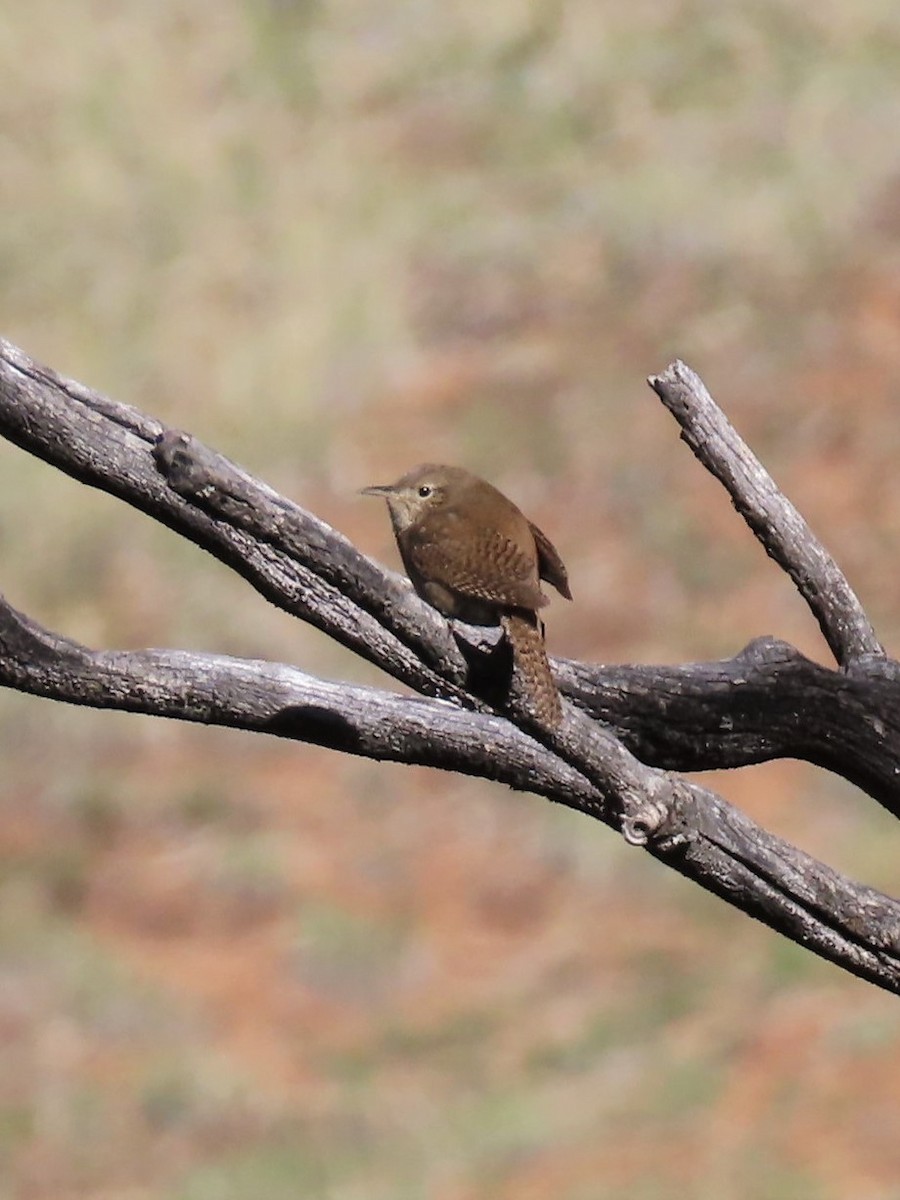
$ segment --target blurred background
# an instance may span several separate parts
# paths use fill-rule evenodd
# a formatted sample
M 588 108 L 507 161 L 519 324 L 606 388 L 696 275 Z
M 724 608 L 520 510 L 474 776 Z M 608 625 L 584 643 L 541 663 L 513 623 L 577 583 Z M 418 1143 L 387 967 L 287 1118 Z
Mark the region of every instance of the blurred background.
M 828 654 L 805 608 L 692 457 L 644 381 L 678 354 L 691 364 L 841 563 L 894 653 L 900 644 L 897 548 L 900 537 L 900 8 L 887 0 L 735 1 L 255 0 L 32 2 L 0 11 L 0 300 L 3 334 L 55 369 L 196 433 L 396 567 L 385 509 L 355 492 L 428 458 L 465 464 L 500 485 L 552 536 L 568 566 L 576 601 L 546 614 L 552 652 L 597 661 L 671 662 L 731 655 L 755 635 L 778 634 L 825 663 Z M 294 1200 L 661 1200 L 685 1196 L 724 1200 L 889 1200 L 900 1195 L 900 1013 L 895 999 L 843 974 L 710 898 L 585 818 L 471 779 L 372 764 L 249 735 L 73 709 L 7 692 L 0 696 L 0 1200 Z M 329 677 L 385 683 L 375 671 L 276 610 L 210 557 L 107 496 L 79 486 L 5 443 L 0 446 L 0 586 L 12 603 L 62 633 L 99 647 L 171 646 L 288 661 Z M 783 763 L 705 779 L 764 824 L 847 872 L 897 894 L 900 834 L 872 801 L 822 772 Z

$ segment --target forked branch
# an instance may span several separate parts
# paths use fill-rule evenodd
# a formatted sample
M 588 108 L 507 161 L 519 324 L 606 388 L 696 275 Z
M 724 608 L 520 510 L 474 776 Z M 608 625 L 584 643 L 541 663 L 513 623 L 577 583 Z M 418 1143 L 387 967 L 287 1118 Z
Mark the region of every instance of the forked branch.
M 697 456 L 726 484 L 739 511 L 804 594 L 844 670 L 820 668 L 783 643 L 759 640 L 730 662 L 664 668 L 554 664 L 563 693 L 570 699 L 562 728 L 551 736 L 520 728 L 466 690 L 466 679 L 478 642 L 464 652 L 444 621 L 400 579 L 368 559 L 337 532 L 196 440 L 40 367 L 12 345 L 0 342 L 0 434 L 78 479 L 116 495 L 221 558 L 273 603 L 313 624 L 419 693 L 418 697 L 315 680 L 292 667 L 170 651 L 93 651 L 62 638 L 0 601 L 0 685 L 60 700 L 265 732 L 372 758 L 429 765 L 501 781 L 596 816 L 676 870 L 832 962 L 900 994 L 900 903 L 842 875 L 761 828 L 714 793 L 668 772 L 740 764 L 789 755 L 808 758 L 855 781 L 895 814 L 900 810 L 900 721 L 900 669 L 885 656 L 858 601 L 839 571 L 725 420 L 694 373 L 677 363 L 651 384 L 677 416 Z

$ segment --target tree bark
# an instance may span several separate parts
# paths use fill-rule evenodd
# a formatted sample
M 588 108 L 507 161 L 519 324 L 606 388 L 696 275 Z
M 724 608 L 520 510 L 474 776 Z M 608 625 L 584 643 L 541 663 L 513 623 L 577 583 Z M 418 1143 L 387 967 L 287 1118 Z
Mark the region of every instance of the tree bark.
M 375 759 L 422 764 L 488 778 L 545 796 L 603 821 L 680 873 L 816 953 L 879 986 L 900 994 L 900 903 L 832 869 L 770 833 L 714 793 L 674 772 L 739 766 L 782 757 L 803 758 L 854 782 L 895 816 L 900 810 L 900 665 L 886 656 L 864 611 L 838 567 L 719 410 L 697 375 L 678 361 L 649 382 L 676 420 L 695 455 L 726 487 L 738 512 L 804 597 L 839 665 L 835 671 L 813 663 L 787 643 L 758 638 L 732 660 L 675 667 L 598 666 L 556 659 L 553 668 L 566 701 L 563 725 L 554 733 L 518 723 L 474 684 L 492 649 L 483 631 L 452 628 L 402 580 L 367 558 L 337 532 L 196 439 L 39 366 L 11 344 L 0 341 L 0 434 L 86 484 L 116 495 L 215 555 L 281 608 L 309 622 L 420 694 L 415 696 L 315 679 L 290 666 L 174 651 L 91 651 L 44 628 L 0 598 L 0 684 L 47 698 L 268 733 Z

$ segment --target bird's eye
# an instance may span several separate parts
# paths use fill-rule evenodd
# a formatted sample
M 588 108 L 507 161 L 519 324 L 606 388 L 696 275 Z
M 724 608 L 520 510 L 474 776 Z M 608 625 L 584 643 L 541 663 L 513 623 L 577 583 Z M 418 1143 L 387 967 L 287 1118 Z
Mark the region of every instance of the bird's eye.
M 427 484 L 421 484 L 418 489 L 418 495 L 423 498 L 429 497 L 432 493 L 433 489 L 431 485 Z

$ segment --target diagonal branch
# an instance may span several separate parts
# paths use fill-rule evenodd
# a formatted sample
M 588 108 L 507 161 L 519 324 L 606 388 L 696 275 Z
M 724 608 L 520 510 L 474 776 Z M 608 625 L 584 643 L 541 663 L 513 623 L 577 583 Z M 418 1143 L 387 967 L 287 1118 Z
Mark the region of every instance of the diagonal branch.
M 735 507 L 771 557 L 788 573 L 807 603 L 838 663 L 844 668 L 867 656 L 884 657 L 884 652 L 862 605 L 834 560 L 820 543 L 803 517 L 777 487 L 771 477 L 720 410 L 695 371 L 679 360 L 657 376 L 651 376 L 647 381 L 682 428 L 682 436 L 700 462 L 725 486 Z
M 557 664 L 568 703 L 562 728 L 553 733 L 519 729 L 465 689 L 478 648 L 451 634 L 446 622 L 403 582 L 368 559 L 334 530 L 191 437 L 57 376 L 6 343 L 0 345 L 0 434 L 79 479 L 118 496 L 202 546 L 244 576 L 267 598 L 312 623 L 429 698 L 412 698 L 315 680 L 290 667 L 166 651 L 92 651 L 58 637 L 0 601 L 0 684 L 56 699 L 271 733 L 377 759 L 426 764 L 501 781 L 598 817 L 692 880 L 840 966 L 900 994 L 900 903 L 849 879 L 766 831 L 710 791 L 663 771 L 693 753 L 698 766 L 760 759 L 805 744 L 784 716 L 766 742 L 766 704 L 811 667 L 835 693 L 833 678 L 843 680 L 847 702 L 891 747 L 867 776 L 860 757 L 849 768 L 826 730 L 805 747 L 808 758 L 869 782 L 872 792 L 896 812 L 897 792 L 886 773 L 900 741 L 889 715 L 877 708 L 900 676 L 894 663 L 875 654 L 859 620 L 839 657 L 851 670 L 840 676 L 782 653 L 781 669 L 757 647 L 729 663 L 657 672 L 661 685 L 654 699 L 653 668 L 605 669 Z M 846 596 L 825 614 L 850 628 Z M 693 730 L 678 726 L 679 686 L 685 723 L 706 712 Z M 821 571 L 803 586 L 830 582 Z M 878 677 L 882 690 L 867 690 Z
M 199 545 L 247 579 L 270 602 L 307 621 L 405 683 L 428 694 L 448 696 L 471 704 L 463 688 L 467 666 L 443 619 L 398 578 L 379 567 L 323 521 L 285 499 L 197 441 L 137 411 L 65 378 L 38 364 L 10 343 L 0 338 L 0 433 L 17 445 L 86 484 L 118 497 Z
M 433 766 L 497 781 L 539 794 L 602 820 L 691 880 L 838 965 L 900 995 L 900 903 L 845 876 L 766 831 L 711 791 L 640 763 L 611 736 L 570 710 L 562 737 L 585 758 L 582 774 L 506 720 L 487 714 L 466 712 L 445 701 L 403 697 L 363 687 L 324 682 L 285 665 L 174 651 L 95 652 L 47 631 L 0 599 L 0 685 L 77 704 L 123 710 L 273 734 L 379 760 Z

